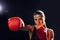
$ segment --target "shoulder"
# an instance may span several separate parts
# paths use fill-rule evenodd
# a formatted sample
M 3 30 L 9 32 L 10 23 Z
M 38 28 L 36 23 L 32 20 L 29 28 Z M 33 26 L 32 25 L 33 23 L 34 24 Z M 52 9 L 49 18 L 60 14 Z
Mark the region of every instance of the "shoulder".
M 26 25 L 28 30 L 31 31 L 35 30 L 34 29 L 34 26 L 32 25 Z
M 53 29 L 47 28 L 47 32 L 54 33 Z

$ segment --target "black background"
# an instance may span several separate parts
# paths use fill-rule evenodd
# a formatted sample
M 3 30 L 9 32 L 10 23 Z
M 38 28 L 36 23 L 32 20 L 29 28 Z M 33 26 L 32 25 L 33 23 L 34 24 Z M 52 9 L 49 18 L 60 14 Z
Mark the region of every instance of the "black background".
M 60 12 L 60 1 L 58 0 L 2 0 L 3 3 L 4 1 L 6 3 L 8 12 L 2 15 L 0 15 L 0 39 L 2 40 L 6 40 L 4 39 L 9 40 L 16 40 L 20 39 L 21 40 L 26 40 L 24 39 L 28 40 L 28 37 L 27 32 L 22 31 L 20 30 L 16 32 L 13 32 L 9 30 L 7 23 L 8 18 L 12 17 L 13 16 L 17 16 L 21 17 L 24 21 L 26 25 L 29 24 L 33 25 L 34 24 L 33 19 L 33 14 L 36 10 L 40 10 L 44 11 L 45 15 L 46 15 L 46 19 L 47 27 L 53 29 L 54 31 L 54 38 L 55 40 L 59 40 L 60 38 L 59 39 L 60 35 L 59 36 L 60 32 L 60 28 L 59 30 L 60 26 L 59 23 L 60 25 L 60 14 L 59 16 Z M 1 2 L 1 1 L 0 1 L 0 2 Z

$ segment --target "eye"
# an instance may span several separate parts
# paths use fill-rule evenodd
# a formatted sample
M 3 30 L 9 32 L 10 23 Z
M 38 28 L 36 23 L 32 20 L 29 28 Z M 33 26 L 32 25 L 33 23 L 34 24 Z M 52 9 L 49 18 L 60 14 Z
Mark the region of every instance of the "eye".
M 37 19 L 33 19 L 36 21 L 37 21 Z

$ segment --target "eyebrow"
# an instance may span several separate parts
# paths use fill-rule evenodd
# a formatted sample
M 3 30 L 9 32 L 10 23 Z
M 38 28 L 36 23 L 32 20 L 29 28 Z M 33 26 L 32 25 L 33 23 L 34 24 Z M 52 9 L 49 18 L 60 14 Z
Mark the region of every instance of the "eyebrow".
M 41 19 L 43 18 L 38 18 Z M 33 19 L 36 20 L 38 19 Z

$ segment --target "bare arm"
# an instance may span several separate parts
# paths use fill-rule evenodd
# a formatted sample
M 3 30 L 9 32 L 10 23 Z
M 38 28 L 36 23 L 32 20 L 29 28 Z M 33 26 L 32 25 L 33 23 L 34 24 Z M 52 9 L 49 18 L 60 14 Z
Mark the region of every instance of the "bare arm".
M 31 40 L 33 31 L 34 31 L 34 26 L 30 25 L 25 25 L 27 26 L 23 28 L 20 30 L 27 31 L 28 31 L 29 36 L 30 40 Z
M 33 32 L 34 28 L 34 26 L 30 25 L 26 25 L 26 26 L 20 29 L 20 30 L 27 31 Z
M 47 40 L 54 40 L 54 31 L 52 29 L 48 29 L 47 34 Z

